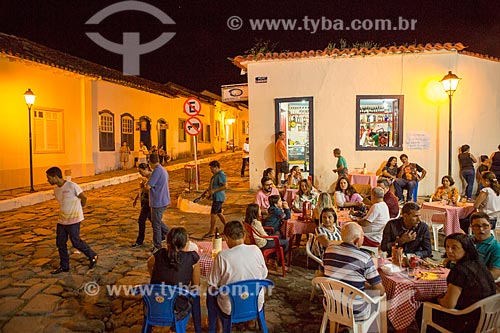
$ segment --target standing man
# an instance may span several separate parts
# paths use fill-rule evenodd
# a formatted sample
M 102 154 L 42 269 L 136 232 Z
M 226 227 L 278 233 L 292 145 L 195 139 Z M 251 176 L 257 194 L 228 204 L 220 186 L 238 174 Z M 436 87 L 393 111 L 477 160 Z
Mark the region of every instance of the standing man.
M 276 184 L 279 188 L 282 184 L 281 182 L 281 178 L 282 172 L 285 176 L 289 172 L 288 161 L 288 156 L 285 139 L 285 134 L 282 130 L 278 134 L 278 139 L 276 142 L 275 150 L 276 162 L 276 176 L 277 174 Z
M 244 177 L 245 170 L 247 163 L 249 166 L 249 148 L 250 150 L 249 143 L 249 138 L 247 137 L 243 146 L 242 166 L 241 169 L 241 177 Z
M 217 307 L 228 316 L 231 312 L 231 304 L 228 296 L 221 293 L 217 296 L 214 296 L 214 291 L 223 286 L 231 283 L 249 279 L 266 279 L 268 272 L 261 250 L 255 245 L 248 245 L 244 244 L 245 232 L 243 225 L 238 221 L 229 221 L 224 228 L 224 233 L 229 249 L 219 253 L 214 261 L 213 266 L 208 281 L 208 285 L 207 302 L 209 333 L 215 333 L 217 317 Z M 262 290 L 258 298 L 259 309 L 263 308 L 264 300 L 264 290 Z M 230 325 L 230 321 L 223 321 L 223 325 Z M 225 327 L 224 331 L 231 331 L 229 327 Z
M 119 151 L 120 156 L 121 168 L 122 170 L 126 170 L 128 166 L 129 158 L 131 152 L 129 146 L 128 146 L 126 141 L 123 141 Z
M 476 212 L 471 214 L 470 218 L 474 244 L 479 254 L 479 257 L 483 263 L 487 266 L 492 275 L 494 280 L 497 280 L 500 276 L 500 244 L 491 233 L 491 225 L 489 221 L 489 216 L 483 212 Z
M 397 245 L 404 248 L 404 253 L 413 253 L 421 258 L 432 257 L 432 250 L 429 230 L 426 223 L 421 223 L 420 218 L 421 213 L 419 205 L 413 202 L 409 202 L 404 205 L 402 209 L 402 216 L 396 219 L 393 219 L 388 222 L 384 228 L 381 246 L 382 251 L 386 251 L 390 257 L 392 253 L 392 246 Z
M 223 214 L 222 205 L 225 201 L 225 191 L 227 188 L 227 179 L 225 174 L 220 168 L 220 163 L 217 161 L 212 161 L 208 164 L 213 175 L 209 183 L 209 187 L 206 191 L 206 196 L 212 199 L 212 203 L 210 221 L 210 228 L 208 232 L 202 237 L 205 238 L 213 237 L 215 228 L 216 219 L 218 216 L 224 226 L 226 222 Z
M 336 169 L 331 170 L 335 173 L 338 173 L 339 178 L 343 176 L 348 177 L 348 170 L 347 163 L 345 159 L 341 154 L 341 152 L 340 148 L 334 148 L 333 153 L 334 157 L 338 159 L 336 165 Z
M 46 171 L 48 183 L 52 185 L 58 185 L 54 190 L 54 195 L 60 206 L 60 210 L 56 232 L 56 246 L 57 244 L 60 260 L 60 267 L 50 273 L 55 274 L 69 271 L 69 256 L 66 243 L 69 237 L 73 246 L 89 258 L 89 269 L 95 268 L 97 261 L 97 255 L 80 237 L 80 223 L 84 220 L 83 209 L 86 203 L 87 198 L 80 187 L 75 183 L 63 179 L 61 169 L 57 167 L 52 167 Z
M 384 196 L 383 200 L 387 205 L 389 210 L 390 218 L 395 218 L 399 216 L 400 209 L 397 198 L 394 194 L 394 193 L 390 191 L 390 186 L 389 181 L 385 178 L 379 178 L 377 181 L 377 186 L 383 189 L 384 191 Z
M 140 200 L 141 209 L 140 214 L 138 220 L 138 224 L 139 228 L 138 235 L 136 241 L 132 246 L 133 248 L 142 246 L 144 241 L 145 236 L 146 220 L 149 219 L 151 223 L 151 208 L 149 202 L 149 193 L 146 188 L 146 184 L 152 173 L 150 168 L 147 163 L 140 163 L 138 167 L 138 171 L 142 178 L 140 182 L 140 187 L 141 191 L 138 193 L 133 202 L 133 207 L 135 208 L 138 200 Z
M 148 148 L 145 146 L 143 141 L 140 141 L 140 147 L 138 153 L 138 163 L 147 163 L 147 158 L 149 154 Z
M 406 202 L 414 201 L 416 202 L 417 198 L 412 198 L 414 189 L 418 181 L 422 180 L 426 175 L 426 170 L 422 168 L 422 167 L 415 163 L 410 163 L 406 154 L 401 154 L 400 159 L 403 164 L 400 167 L 397 178 L 394 182 L 395 191 L 400 203 L 404 203 L 403 189 L 407 189 L 407 197 Z
M 162 248 L 161 243 L 165 236 L 168 232 L 169 228 L 164 224 L 162 220 L 164 212 L 170 203 L 169 182 L 169 177 L 168 173 L 159 163 L 159 156 L 156 154 L 151 154 L 149 158 L 150 160 L 149 164 L 151 169 L 153 170 L 151 175 L 147 183 L 146 188 L 149 192 L 149 199 L 151 210 L 151 217 L 153 232 L 153 242 L 154 246 L 152 250 L 153 254 Z

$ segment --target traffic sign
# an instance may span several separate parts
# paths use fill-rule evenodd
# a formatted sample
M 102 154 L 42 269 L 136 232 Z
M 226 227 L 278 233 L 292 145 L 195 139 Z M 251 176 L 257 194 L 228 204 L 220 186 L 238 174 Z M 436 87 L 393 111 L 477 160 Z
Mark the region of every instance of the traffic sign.
M 197 98 L 191 97 L 189 99 L 188 97 L 184 103 L 183 110 L 183 112 L 189 116 L 195 116 L 199 114 L 201 110 L 201 103 Z
M 184 128 L 187 134 L 192 136 L 196 136 L 201 132 L 203 127 L 202 123 L 200 119 L 196 117 L 191 117 L 186 120 L 186 121 L 184 125 Z

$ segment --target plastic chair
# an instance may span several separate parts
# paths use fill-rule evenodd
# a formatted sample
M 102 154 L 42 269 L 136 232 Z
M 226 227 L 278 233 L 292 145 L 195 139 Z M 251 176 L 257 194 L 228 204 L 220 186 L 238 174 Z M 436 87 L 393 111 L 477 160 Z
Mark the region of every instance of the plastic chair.
M 497 332 L 496 328 L 500 317 L 500 294 L 496 294 L 475 303 L 468 307 L 462 310 L 450 309 L 445 308 L 437 304 L 426 302 L 423 305 L 423 313 L 421 329 L 421 333 L 426 332 L 428 326 L 434 327 L 441 332 L 446 333 L 452 333 L 452 332 L 441 326 L 433 322 L 432 318 L 434 309 L 445 313 L 458 316 L 467 314 L 477 309 L 481 309 L 481 312 L 478 324 L 474 332 L 480 333 L 478 332 L 488 333 Z M 458 317 L 457 320 L 461 320 Z
M 331 278 L 323 277 L 317 277 L 312 280 L 313 286 L 319 285 L 323 291 L 325 297 L 323 302 L 324 312 L 320 333 L 325 333 L 328 321 L 330 321 L 330 332 L 337 332 L 340 324 L 347 326 L 353 329 L 353 333 L 363 333 L 368 331 L 372 323 L 376 320 L 379 333 L 387 333 L 386 299 L 386 295 L 371 297 L 364 292 L 345 283 Z M 366 304 L 372 308 L 372 311 L 367 319 L 358 321 L 354 318 L 353 303 L 355 298 L 361 300 Z
M 310 258 L 317 263 L 322 266 L 323 266 L 323 262 L 321 258 L 317 257 L 312 251 L 312 247 L 315 241 L 316 236 L 312 233 L 309 233 L 308 238 L 306 245 L 306 253 L 308 258 L 306 262 L 306 266 L 308 269 L 308 259 Z M 314 298 L 315 293 L 316 289 L 316 286 L 312 286 L 310 297 L 311 302 Z
M 191 310 L 183 320 L 177 320 L 174 310 L 175 300 L 181 295 L 195 300 L 192 308 L 194 325 L 196 333 L 201 332 L 201 315 L 199 295 L 191 292 L 178 286 L 173 286 L 162 284 L 150 284 L 137 286 L 136 287 L 135 295 L 141 295 L 144 303 L 144 319 L 142 329 L 142 333 L 151 332 L 152 326 L 166 326 L 175 327 L 177 333 L 185 333 L 187 323 L 190 317 Z
M 266 239 L 274 239 L 274 247 L 269 249 L 265 249 L 261 250 L 265 260 L 267 261 L 267 259 L 270 255 L 276 253 L 277 259 L 281 261 L 282 269 L 282 276 L 284 277 L 286 274 L 285 262 L 285 258 L 283 250 L 279 242 L 279 236 L 268 236 L 260 235 L 251 225 L 247 223 L 242 223 L 245 227 L 247 234 L 251 244 L 256 245 L 254 234 L 261 238 Z
M 421 214 L 421 218 L 429 227 L 432 230 L 434 246 L 434 251 L 438 251 L 438 232 L 444 227 L 444 223 L 446 223 L 446 212 L 441 211 L 427 208 L 423 208 L 420 210 Z
M 262 288 L 268 289 L 273 287 L 274 283 L 272 281 L 265 279 L 251 279 L 232 283 L 222 286 L 218 290 L 218 294 L 228 295 L 231 303 L 231 313 L 229 316 L 225 314 L 218 308 L 217 309 L 218 316 L 222 323 L 223 333 L 231 333 L 232 331 L 231 327 L 233 323 L 239 323 L 257 319 L 259 327 L 263 333 L 268 333 L 267 327 L 265 319 L 264 306 L 259 311 L 258 300 Z

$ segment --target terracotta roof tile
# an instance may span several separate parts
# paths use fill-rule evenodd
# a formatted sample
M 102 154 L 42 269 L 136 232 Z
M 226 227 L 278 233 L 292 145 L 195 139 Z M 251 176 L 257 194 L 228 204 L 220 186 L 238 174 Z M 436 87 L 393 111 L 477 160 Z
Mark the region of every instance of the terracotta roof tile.
M 239 55 L 232 59 L 233 64 L 240 68 L 247 68 L 245 62 L 265 60 L 301 59 L 305 58 L 326 57 L 348 57 L 374 55 L 385 54 L 418 53 L 422 52 L 446 50 L 449 51 L 456 51 L 460 53 L 494 61 L 500 61 L 498 58 L 471 52 L 464 50 L 468 48 L 461 43 L 450 43 L 448 42 L 443 44 L 439 43 L 432 43 L 403 46 L 405 45 L 374 48 L 369 49 L 364 47 L 360 49 L 354 48 L 341 50 L 337 48 L 331 49 L 303 51 L 299 52 L 275 53 L 277 52 L 264 54 L 260 53 L 255 57 L 254 55 L 243 56 Z

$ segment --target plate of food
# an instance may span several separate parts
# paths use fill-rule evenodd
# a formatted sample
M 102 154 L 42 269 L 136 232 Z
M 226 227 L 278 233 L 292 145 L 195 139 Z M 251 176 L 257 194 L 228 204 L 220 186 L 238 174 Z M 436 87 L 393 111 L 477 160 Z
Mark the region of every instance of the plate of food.
M 400 267 L 396 265 L 392 264 L 385 264 L 385 265 L 381 267 L 382 271 L 387 275 L 390 275 L 401 272 L 402 271 Z

